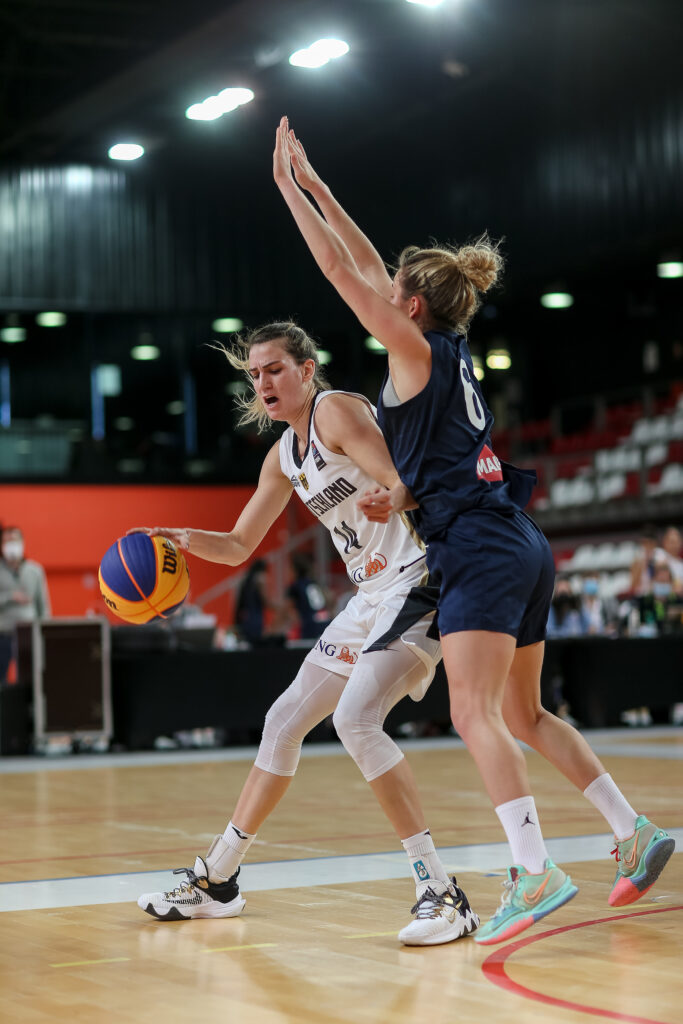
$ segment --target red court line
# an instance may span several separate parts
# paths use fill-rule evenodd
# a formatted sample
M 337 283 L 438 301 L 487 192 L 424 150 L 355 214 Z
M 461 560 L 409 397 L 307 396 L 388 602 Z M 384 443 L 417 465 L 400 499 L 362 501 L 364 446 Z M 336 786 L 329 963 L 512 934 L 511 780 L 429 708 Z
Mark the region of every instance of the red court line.
M 550 1005 L 568 1009 L 587 1014 L 625 1022 L 629 1024 L 666 1024 L 661 1021 L 599 1008 L 543 994 L 513 981 L 505 972 L 506 961 L 517 951 L 529 945 L 547 938 L 581 928 L 637 917 L 683 910 L 683 904 L 679 906 L 660 908 L 610 916 L 561 927 L 506 945 L 489 956 L 482 964 L 482 970 L 487 979 L 497 986 L 526 998 Z

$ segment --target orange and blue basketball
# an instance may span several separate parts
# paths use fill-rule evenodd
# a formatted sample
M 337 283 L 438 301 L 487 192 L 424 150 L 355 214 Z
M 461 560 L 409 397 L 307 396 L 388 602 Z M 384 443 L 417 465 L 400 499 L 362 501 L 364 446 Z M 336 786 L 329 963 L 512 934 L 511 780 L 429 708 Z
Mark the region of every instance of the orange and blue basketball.
M 101 593 L 107 606 L 116 616 L 131 624 L 144 624 L 156 619 L 166 619 L 181 606 L 189 591 L 189 571 L 183 554 L 170 539 L 160 536 L 150 537 L 142 532 L 119 538 L 107 551 L 102 559 L 98 575 Z

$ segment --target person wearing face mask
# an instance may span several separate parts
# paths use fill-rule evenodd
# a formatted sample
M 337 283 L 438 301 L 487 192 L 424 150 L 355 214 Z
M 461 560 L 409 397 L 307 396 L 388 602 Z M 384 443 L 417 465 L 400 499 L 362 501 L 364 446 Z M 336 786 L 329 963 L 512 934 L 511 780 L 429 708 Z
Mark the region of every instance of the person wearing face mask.
M 614 608 L 600 594 L 600 583 L 598 574 L 590 574 L 584 578 L 582 586 L 581 607 L 584 629 L 588 635 L 605 635 L 614 632 L 614 627 L 616 616 Z
M 660 562 L 655 568 L 650 591 L 639 599 L 641 623 L 652 631 L 653 635 L 673 629 L 676 618 L 680 618 L 676 611 L 681 603 L 681 599 L 676 592 L 676 582 L 672 572 L 667 562 Z
M 17 624 L 50 617 L 51 613 L 50 599 L 45 572 L 39 563 L 25 558 L 23 532 L 18 526 L 9 526 L 2 529 L 0 568 L 0 685 L 6 681 L 7 671 L 13 654 L 14 632 Z
M 547 627 L 547 634 L 551 637 L 562 637 L 579 636 L 585 634 L 588 630 L 579 595 L 575 594 L 567 577 L 558 576 L 555 583 L 555 587 L 549 612 Z

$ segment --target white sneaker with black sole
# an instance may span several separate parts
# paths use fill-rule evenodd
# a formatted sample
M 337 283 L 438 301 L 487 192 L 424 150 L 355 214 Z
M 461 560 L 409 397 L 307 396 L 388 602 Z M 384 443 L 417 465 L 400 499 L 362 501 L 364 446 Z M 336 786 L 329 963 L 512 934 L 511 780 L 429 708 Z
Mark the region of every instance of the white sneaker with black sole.
M 224 883 L 214 883 L 209 880 L 207 865 L 203 858 L 197 856 L 193 869 L 187 868 L 176 869 L 174 873 L 185 873 L 187 877 L 173 890 L 166 892 L 147 893 L 140 896 L 137 902 L 141 909 L 159 920 L 170 921 L 188 920 L 196 918 L 228 918 L 238 916 L 244 908 L 246 901 L 240 894 L 237 879 L 240 869 Z
M 440 944 L 450 942 L 473 933 L 479 925 L 479 917 L 472 911 L 467 898 L 463 891 L 457 886 L 456 879 L 452 877 L 452 883 L 448 886 L 443 883 L 435 882 L 424 891 L 411 910 L 416 919 L 400 931 L 398 938 L 402 944 L 418 946 Z

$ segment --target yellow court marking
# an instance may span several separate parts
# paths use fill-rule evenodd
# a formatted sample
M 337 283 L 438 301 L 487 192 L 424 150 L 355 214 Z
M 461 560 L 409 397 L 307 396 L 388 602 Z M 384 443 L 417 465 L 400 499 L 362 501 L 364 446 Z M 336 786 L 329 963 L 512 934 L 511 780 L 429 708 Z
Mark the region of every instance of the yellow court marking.
M 124 962 L 128 961 L 132 958 L 126 957 L 119 957 L 115 958 L 107 958 L 95 960 L 88 960 L 69 962 L 55 963 L 48 965 L 55 968 L 99 964 Z
M 262 948 L 273 947 L 279 944 L 275 943 L 256 943 L 258 944 L 237 945 L 222 947 L 202 949 L 200 952 L 205 953 L 210 953 L 224 951 L 229 951 L 247 949 Z
M 362 933 L 344 936 L 348 939 L 358 939 L 376 937 L 381 937 L 392 936 L 396 935 L 396 930 L 391 931 L 371 933 Z

